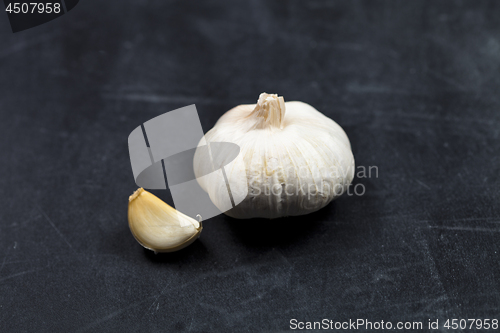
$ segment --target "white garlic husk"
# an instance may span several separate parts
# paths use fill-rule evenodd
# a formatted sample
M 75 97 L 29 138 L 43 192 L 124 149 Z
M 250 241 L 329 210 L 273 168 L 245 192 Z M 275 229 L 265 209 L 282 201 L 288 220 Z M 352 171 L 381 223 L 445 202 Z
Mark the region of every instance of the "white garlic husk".
M 225 213 L 233 218 L 274 218 L 307 214 L 319 210 L 344 193 L 354 178 L 354 159 L 348 137 L 342 128 L 335 122 L 306 103 L 296 101 L 286 102 L 275 94 L 262 93 L 255 105 L 240 105 L 226 112 L 200 142 L 199 146 L 212 142 L 229 142 L 237 144 L 240 148 L 240 158 L 225 167 L 225 171 L 233 196 L 249 191 L 238 205 Z M 216 207 L 226 188 L 215 182 L 211 184 L 210 177 L 197 178 L 200 185 L 209 195 Z M 194 156 L 194 171 L 196 176 L 207 174 L 210 165 L 200 158 L 199 153 Z

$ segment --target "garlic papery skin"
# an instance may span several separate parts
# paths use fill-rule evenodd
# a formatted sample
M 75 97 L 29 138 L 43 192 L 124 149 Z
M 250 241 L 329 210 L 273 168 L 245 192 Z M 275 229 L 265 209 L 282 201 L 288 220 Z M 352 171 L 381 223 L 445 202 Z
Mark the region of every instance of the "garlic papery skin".
M 282 97 L 272 94 L 262 93 L 259 98 L 257 104 L 241 105 L 226 112 L 200 142 L 199 146 L 211 142 L 230 142 L 239 145 L 241 157 L 225 167 L 228 183 L 231 189 L 248 189 L 248 193 L 242 202 L 225 213 L 234 218 L 274 218 L 307 214 L 319 210 L 344 193 L 354 178 L 354 159 L 348 137 L 342 128 L 335 122 L 306 103 L 295 101 L 285 103 Z M 197 178 L 200 185 L 208 194 L 216 206 L 224 188 L 211 183 L 209 178 Z M 195 153 L 194 162 L 195 176 L 209 173 L 205 170 L 210 166 Z
M 136 240 L 144 247 L 156 252 L 173 252 L 181 249 L 189 245 L 197 239 L 202 231 L 202 227 L 201 223 L 176 210 L 154 195 L 140 187 L 129 197 L 128 216 L 129 226 L 132 233 Z

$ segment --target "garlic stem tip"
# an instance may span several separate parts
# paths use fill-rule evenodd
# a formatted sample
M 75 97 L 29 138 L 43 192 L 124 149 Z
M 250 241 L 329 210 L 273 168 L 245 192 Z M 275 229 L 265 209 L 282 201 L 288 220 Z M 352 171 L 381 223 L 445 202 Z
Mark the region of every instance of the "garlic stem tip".
M 140 188 L 139 188 L 130 196 L 129 197 L 129 202 L 131 202 L 139 196 L 144 190 L 142 187 Z

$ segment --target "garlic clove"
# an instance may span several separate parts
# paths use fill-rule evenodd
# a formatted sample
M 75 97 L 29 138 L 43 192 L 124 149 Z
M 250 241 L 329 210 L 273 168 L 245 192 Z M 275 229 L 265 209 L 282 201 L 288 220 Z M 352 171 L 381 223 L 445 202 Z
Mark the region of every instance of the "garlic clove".
M 181 249 L 189 245 L 198 238 L 202 230 L 201 222 L 195 220 L 176 210 L 154 195 L 140 187 L 129 197 L 128 216 L 129 226 L 132 233 L 136 240 L 144 247 L 156 252 L 173 252 Z

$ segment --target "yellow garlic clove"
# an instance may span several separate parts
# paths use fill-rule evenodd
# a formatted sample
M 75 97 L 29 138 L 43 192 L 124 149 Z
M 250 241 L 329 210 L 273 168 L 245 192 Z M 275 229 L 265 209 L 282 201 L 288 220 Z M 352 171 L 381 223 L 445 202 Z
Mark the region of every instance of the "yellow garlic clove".
M 195 220 L 176 210 L 154 195 L 140 187 L 129 197 L 128 216 L 129 226 L 132 233 L 136 240 L 145 248 L 158 252 L 173 252 L 181 249 L 189 245 L 198 238 L 202 230 L 201 222 Z

